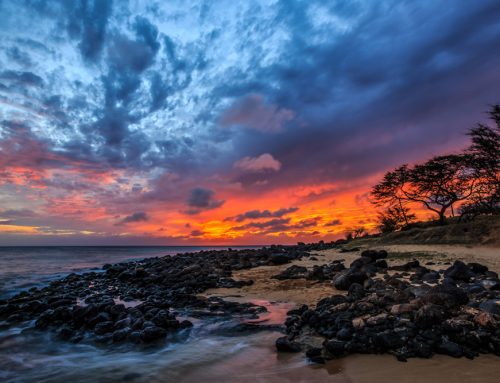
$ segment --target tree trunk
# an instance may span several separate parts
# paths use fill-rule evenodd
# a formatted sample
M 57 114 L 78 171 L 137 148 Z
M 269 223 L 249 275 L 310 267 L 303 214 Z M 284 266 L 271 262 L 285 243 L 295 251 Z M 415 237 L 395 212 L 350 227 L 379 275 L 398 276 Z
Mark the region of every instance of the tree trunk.
M 445 217 L 444 213 L 440 212 L 439 215 L 439 225 L 443 226 L 445 223 Z
M 439 225 L 445 225 L 446 219 L 445 213 L 448 207 L 449 206 L 443 206 L 439 212 L 438 211 L 439 219 Z
M 401 200 L 400 199 L 398 200 L 400 207 L 401 211 L 403 215 L 405 221 L 405 225 L 408 226 L 409 223 L 408 220 L 407 216 L 402 204 Z

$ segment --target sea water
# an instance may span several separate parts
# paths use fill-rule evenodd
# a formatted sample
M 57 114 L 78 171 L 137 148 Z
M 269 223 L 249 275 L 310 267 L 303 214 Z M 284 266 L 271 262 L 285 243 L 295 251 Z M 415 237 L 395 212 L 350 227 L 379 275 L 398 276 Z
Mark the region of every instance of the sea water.
M 243 317 L 224 320 L 194 320 L 194 328 L 183 331 L 155 346 L 141 347 L 131 344 L 103 346 L 86 343 L 74 344 L 56 339 L 50 331 L 32 330 L 32 322 L 12 327 L 0 321 L 0 382 L 174 382 L 273 382 L 300 381 L 295 370 L 308 365 L 301 355 L 278 355 L 274 348 L 275 339 L 282 335 L 277 331 L 266 331 L 250 334 L 232 334 L 224 336 L 220 328 L 245 320 Z M 70 273 L 101 270 L 103 264 L 120 262 L 187 252 L 226 248 L 222 247 L 0 247 L 0 297 L 5 298 L 32 287 L 41 287 L 54 280 Z M 260 318 L 261 324 L 282 324 L 291 303 L 256 301 L 254 303 L 266 306 L 269 311 Z M 303 381 L 312 381 L 309 374 Z

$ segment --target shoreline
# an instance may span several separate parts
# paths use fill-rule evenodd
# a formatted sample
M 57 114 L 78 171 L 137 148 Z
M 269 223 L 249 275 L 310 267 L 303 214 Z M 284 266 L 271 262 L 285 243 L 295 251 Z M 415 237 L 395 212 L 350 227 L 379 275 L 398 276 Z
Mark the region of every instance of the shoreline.
M 286 331 L 289 331 L 288 319 L 293 318 L 293 307 L 298 308 L 305 304 L 312 310 L 319 309 L 317 303 L 322 299 L 337 296 L 349 298 L 351 291 L 335 289 L 331 281 L 343 271 L 331 271 L 328 267 L 359 262 L 362 249 L 355 251 L 345 251 L 331 244 L 286 247 L 277 246 L 269 248 L 238 251 L 211 251 L 183 254 L 104 266 L 102 271 L 69 276 L 52 283 L 47 287 L 20 294 L 13 300 L 0 302 L 0 317 L 12 324 L 25 320 L 36 320 L 36 330 L 48 331 L 58 338 L 72 342 L 94 342 L 110 348 L 115 343 L 158 343 L 179 331 L 190 331 L 190 320 L 181 320 L 185 313 L 201 320 L 226 320 L 230 318 L 246 318 L 241 335 L 246 336 L 244 331 L 275 331 L 288 313 Z M 343 355 L 338 359 L 321 361 L 319 365 L 306 363 L 307 359 L 319 361 L 309 350 L 322 347 L 323 339 L 316 335 L 310 336 L 298 327 L 295 341 L 300 342 L 307 355 L 277 353 L 274 344 L 262 345 L 277 362 L 303 361 L 293 372 L 308 381 L 318 381 L 332 375 L 340 381 L 353 382 L 385 382 L 397 376 L 399 382 L 414 382 L 413 376 L 425 377 L 426 381 L 438 381 L 438 377 L 455 375 L 462 380 L 467 377 L 479 382 L 489 382 L 488 377 L 494 372 L 500 372 L 500 358 L 491 354 L 481 354 L 472 361 L 436 354 L 430 359 L 410 358 L 407 363 L 401 363 L 392 355 L 361 354 Z M 391 267 L 405 265 L 415 258 L 426 264 L 430 271 L 450 268 L 453 260 L 474 257 L 495 272 L 499 272 L 499 264 L 496 259 L 497 249 L 481 246 L 474 247 L 433 245 L 389 245 L 376 246 L 376 250 L 389 249 L 387 276 L 407 280 L 411 273 L 392 270 Z M 327 270 L 327 274 L 316 280 L 287 274 L 288 269 Z M 74 318 L 76 313 L 88 315 L 78 325 Z M 90 327 L 94 315 L 107 317 Z M 273 318 L 273 309 L 279 306 L 281 311 Z M 122 303 L 138 299 L 134 306 Z M 37 301 L 42 303 L 42 308 L 34 307 Z M 265 339 L 275 339 L 274 332 Z M 278 275 L 286 275 L 281 279 L 271 278 Z M 378 369 L 380 363 L 387 367 L 382 370 Z M 177 291 L 169 295 L 163 294 L 169 291 Z M 268 304 L 268 311 L 260 309 Z M 131 322 L 139 318 L 139 324 Z M 281 377 L 286 380 L 287 372 Z
M 250 299 L 267 299 L 293 302 L 297 305 L 305 304 L 314 306 L 319 300 L 333 294 L 344 294 L 344 292 L 337 290 L 328 282 L 307 281 L 303 279 L 283 280 L 270 279 L 292 265 L 310 268 L 335 261 L 342 260 L 349 264 L 359 257 L 363 249 L 346 252 L 334 248 L 326 250 L 311 251 L 312 257 L 296 260 L 288 264 L 273 266 L 263 266 L 250 269 L 236 271 L 232 273 L 234 280 L 246 280 L 250 279 L 254 281 L 252 285 L 239 288 L 221 288 L 209 289 L 200 295 L 208 297 L 215 296 L 230 298 L 236 295 Z M 443 263 L 458 260 L 469 262 L 477 262 L 483 264 L 493 271 L 500 274 L 500 247 L 452 245 L 379 245 L 372 248 L 378 250 L 387 250 L 390 254 L 395 252 L 408 255 L 393 262 L 402 264 L 409 259 L 416 259 L 423 262 L 432 261 L 437 261 L 436 265 L 427 267 L 435 270 L 448 266 Z
M 420 382 L 434 383 L 442 381 L 443 377 L 453 381 L 484 383 L 493 382 L 500 371 L 500 357 L 492 354 L 482 354 L 472 360 L 436 354 L 430 359 L 412 358 L 403 364 L 391 355 L 361 354 L 353 354 L 338 359 L 330 360 L 325 363 L 306 366 L 295 372 L 295 376 L 311 382 L 320 382 L 330 377 L 339 382 L 380 383 L 395 381 L 403 383 Z M 295 261 L 286 265 L 261 267 L 232 273 L 235 279 L 254 279 L 253 285 L 235 289 L 220 288 L 207 290 L 203 295 L 209 297 L 214 296 L 243 302 L 255 299 L 267 299 L 281 303 L 290 303 L 298 307 L 305 303 L 313 307 L 320 299 L 336 294 L 345 294 L 345 291 L 336 290 L 329 282 L 320 283 L 303 280 L 278 280 L 269 278 L 278 274 L 292 265 L 309 267 L 342 259 L 348 264 L 360 256 L 361 250 L 353 252 L 341 252 L 337 248 L 311 253 L 317 260 L 308 258 Z M 432 254 L 430 257 L 425 254 L 407 257 L 424 261 L 436 261 L 432 268 L 438 269 L 457 259 L 464 260 L 472 256 L 469 260 L 483 263 L 493 271 L 500 272 L 500 248 L 484 246 L 444 245 L 379 245 L 376 250 L 384 249 L 390 252 L 406 253 L 411 255 L 417 252 Z M 312 372 L 320 370 L 326 371 L 317 378 Z M 398 263 L 403 264 L 407 259 L 403 257 Z M 297 357 L 293 353 L 285 357 Z

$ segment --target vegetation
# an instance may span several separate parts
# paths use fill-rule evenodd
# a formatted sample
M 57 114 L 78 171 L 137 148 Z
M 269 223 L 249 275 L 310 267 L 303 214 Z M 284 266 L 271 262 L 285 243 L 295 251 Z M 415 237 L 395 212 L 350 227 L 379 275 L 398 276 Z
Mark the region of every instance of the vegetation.
M 455 216 L 457 205 L 460 219 L 464 217 L 471 219 L 479 215 L 490 215 L 500 213 L 500 105 L 495 105 L 489 113 L 495 127 L 479 124 L 467 133 L 471 140 L 470 146 L 461 153 L 444 155 L 434 157 L 422 164 L 417 164 L 412 167 L 406 164 L 386 173 L 381 181 L 371 191 L 372 202 L 381 209 L 379 216 L 379 230 L 384 233 L 402 230 L 410 226 L 415 219 L 415 215 L 411 211 L 411 205 L 420 204 L 437 215 L 437 220 L 440 225 L 445 224 L 448 215 Z

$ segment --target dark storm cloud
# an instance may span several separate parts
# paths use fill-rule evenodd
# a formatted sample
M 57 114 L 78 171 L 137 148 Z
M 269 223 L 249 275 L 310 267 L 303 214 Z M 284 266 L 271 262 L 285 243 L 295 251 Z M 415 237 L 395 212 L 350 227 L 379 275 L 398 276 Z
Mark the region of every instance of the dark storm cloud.
M 233 227 L 232 230 L 241 231 L 256 230 L 263 234 L 276 233 L 288 231 L 300 232 L 304 229 L 314 228 L 318 226 L 322 219 L 321 217 L 315 217 L 304 219 L 294 223 L 290 223 L 291 218 L 277 218 L 262 222 L 252 222 L 242 225 Z
M 263 210 L 252 210 L 238 215 L 234 217 L 229 217 L 224 220 L 226 221 L 230 221 L 243 222 L 244 220 L 251 219 L 267 218 L 276 217 L 281 217 L 288 214 L 295 212 L 300 209 L 296 207 L 291 207 L 289 208 L 282 208 L 275 211 Z
M 77 1 L 63 2 L 67 9 L 67 29 L 70 36 L 79 41 L 79 46 L 82 56 L 89 60 L 95 60 L 101 52 L 105 41 L 108 19 L 111 13 L 113 4 L 113 0 L 75 0 Z
M 205 210 L 210 210 L 215 209 L 223 205 L 226 202 L 223 200 L 215 200 L 215 194 L 214 190 L 197 187 L 192 189 L 186 201 L 186 205 L 190 208 L 185 212 L 192 215 L 197 214 Z
M 271 189 L 277 185 L 319 181 L 354 179 L 396 165 L 404 157 L 410 161 L 429 155 L 449 140 L 459 141 L 463 131 L 474 123 L 490 103 L 498 102 L 498 96 L 492 84 L 500 80 L 498 69 L 500 56 L 491 50 L 500 32 L 500 3 L 493 1 L 467 4 L 450 10 L 446 5 L 401 3 L 388 1 L 338 9 L 336 14 L 346 18 L 347 30 L 333 37 L 315 35 L 314 27 L 306 16 L 308 4 L 283 2 L 280 22 L 290 30 L 292 36 L 287 51 L 287 59 L 265 68 L 259 68 L 254 76 L 263 81 L 256 85 L 251 81 L 217 89 L 221 94 L 265 93 L 268 99 L 279 107 L 294 111 L 303 122 L 292 125 L 284 132 L 275 136 L 242 133 L 234 138 L 236 150 L 246 153 L 271 152 L 283 163 L 283 171 L 272 176 L 264 187 Z M 280 83 L 279 88 L 267 86 L 262 89 L 262 82 L 269 84 Z M 253 180 L 241 179 L 249 187 Z M 425 155 L 420 148 L 421 144 L 426 146 Z M 313 35 L 321 43 L 312 43 Z
M 243 193 L 267 191 L 287 186 L 334 182 L 336 187 L 312 193 L 299 202 L 311 202 L 342 190 L 350 181 L 369 176 L 403 162 L 410 162 L 459 145 L 465 129 L 482 118 L 488 105 L 499 101 L 500 59 L 497 48 L 500 31 L 500 2 L 493 0 L 461 3 L 452 7 L 445 2 L 355 1 L 349 2 L 281 1 L 264 4 L 243 2 L 225 7 L 216 3 L 180 5 L 174 13 L 159 3 L 148 6 L 123 2 L 83 1 L 0 1 L 0 53 L 0 111 L 5 120 L 0 127 L 0 170 L 4 180 L 16 181 L 9 168 L 26 167 L 29 171 L 21 173 L 31 184 L 44 183 L 62 191 L 85 190 L 84 182 L 56 176 L 49 180 L 33 172 L 62 169 L 87 174 L 117 170 L 145 185 L 141 201 L 184 202 L 193 185 L 212 185 L 208 177 L 219 176 L 223 183 L 240 182 Z M 280 172 L 235 174 L 234 164 L 244 158 L 254 159 L 267 153 L 280 160 Z M 187 213 L 195 214 L 223 205 L 211 189 L 201 189 L 188 195 Z M 270 210 L 259 210 L 232 217 L 237 222 L 260 218 L 279 218 L 287 215 Z M 289 221 L 280 227 L 293 229 Z M 106 200 L 112 206 L 113 196 Z
M 144 212 L 136 212 L 132 214 L 127 216 L 115 225 L 124 225 L 129 223 L 144 222 L 149 220 L 149 219 L 148 215 Z
M 241 230 L 258 229 L 267 232 L 285 231 L 288 227 L 288 223 L 290 222 L 290 218 L 277 218 L 279 219 L 274 219 L 263 222 L 252 222 L 244 225 L 238 226 L 231 228 L 234 230 Z

